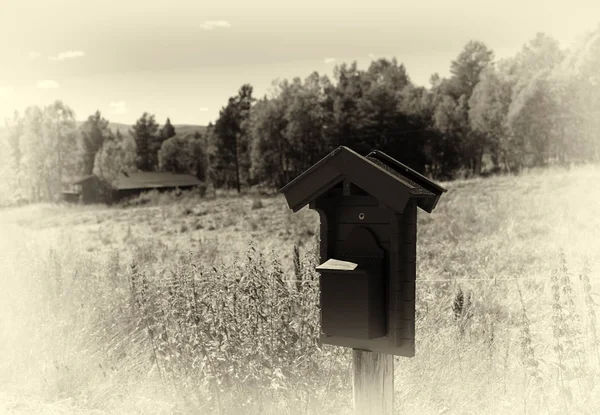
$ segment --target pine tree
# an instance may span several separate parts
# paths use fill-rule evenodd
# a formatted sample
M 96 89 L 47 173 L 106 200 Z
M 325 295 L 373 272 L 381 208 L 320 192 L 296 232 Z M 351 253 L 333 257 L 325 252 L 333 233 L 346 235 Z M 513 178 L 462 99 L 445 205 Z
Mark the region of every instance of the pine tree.
M 161 134 L 160 134 L 163 140 L 163 141 L 168 139 L 176 135 L 176 132 L 174 127 L 171 123 L 169 118 L 168 117 L 165 124 L 161 129 Z
M 130 131 L 130 135 L 134 138 L 136 146 L 136 166 L 142 171 L 150 171 L 154 170 L 158 164 L 157 153 L 160 147 L 156 148 L 157 135 L 159 127 L 155 120 L 155 116 L 145 112 L 143 114 Z
M 249 177 L 250 161 L 250 154 L 247 130 L 247 121 L 250 116 L 252 101 L 252 85 L 246 84 L 240 88 L 237 96 L 230 98 L 227 105 L 221 109 L 218 119 L 209 134 L 210 145 L 209 152 L 210 175 L 216 187 L 224 185 L 234 185 L 240 193 L 242 178 Z

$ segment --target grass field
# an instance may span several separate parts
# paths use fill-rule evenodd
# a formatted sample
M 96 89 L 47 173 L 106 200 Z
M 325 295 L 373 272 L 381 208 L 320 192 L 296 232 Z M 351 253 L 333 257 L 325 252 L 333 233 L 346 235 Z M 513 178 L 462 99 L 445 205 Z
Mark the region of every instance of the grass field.
M 134 205 L 121 207 L 40 205 L 0 210 L 0 414 L 156 414 L 201 413 L 352 414 L 352 393 L 349 349 L 317 345 L 318 319 L 316 308 L 318 286 L 315 281 L 317 214 L 307 209 L 292 215 L 282 196 L 218 194 L 214 197 L 152 195 Z M 600 269 L 600 167 L 582 167 L 533 171 L 521 175 L 449 182 L 434 214 L 418 213 L 416 358 L 395 358 L 396 413 L 433 414 L 600 413 L 600 346 L 597 321 Z M 452 307 L 461 292 L 464 307 Z

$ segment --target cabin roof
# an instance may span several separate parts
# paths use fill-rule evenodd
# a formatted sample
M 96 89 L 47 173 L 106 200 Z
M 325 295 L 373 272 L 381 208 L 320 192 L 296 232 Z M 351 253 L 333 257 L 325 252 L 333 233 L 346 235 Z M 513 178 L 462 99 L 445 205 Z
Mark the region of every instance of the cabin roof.
M 430 213 L 435 207 L 440 196 L 447 190 L 386 154 L 377 150 L 370 153 L 365 157 L 344 146 L 340 146 L 282 188 L 280 192 L 284 193 L 289 206 L 293 211 L 297 211 L 323 194 L 343 180 L 348 180 L 376 198 L 382 203 L 398 212 L 402 212 L 409 199 L 416 199 L 418 207 Z
M 187 187 L 199 185 L 203 183 L 196 177 L 192 175 L 167 173 L 163 172 L 137 172 L 135 173 L 122 174 L 117 178 L 116 187 L 119 190 L 124 190 L 150 188 L 181 187 Z
M 149 189 L 156 188 L 186 187 L 197 186 L 203 183 L 198 178 L 192 175 L 184 174 L 176 174 L 164 172 L 135 172 L 133 173 L 121 173 L 117 178 L 115 185 L 117 190 Z M 68 184 L 80 184 L 88 180 L 97 177 L 94 175 L 89 175 L 77 178 L 65 182 Z

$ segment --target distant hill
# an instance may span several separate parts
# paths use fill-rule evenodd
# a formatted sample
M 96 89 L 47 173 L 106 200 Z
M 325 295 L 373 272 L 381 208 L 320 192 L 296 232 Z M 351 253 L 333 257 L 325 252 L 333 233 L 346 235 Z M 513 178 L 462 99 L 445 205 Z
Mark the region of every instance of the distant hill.
M 199 132 L 200 134 L 204 134 L 207 128 L 206 126 L 194 125 L 187 125 L 181 124 L 183 125 L 174 125 L 176 133 L 179 135 L 185 136 L 189 133 L 194 134 L 192 133 Z
M 183 124 L 179 125 L 176 124 L 174 125 L 177 135 L 183 136 L 197 132 L 203 135 L 207 128 L 206 126 L 196 125 Z M 120 131 L 123 136 L 129 136 L 129 131 L 133 125 L 131 125 L 109 122 L 109 127 L 113 132 Z M 4 125 L 0 124 L 0 139 L 5 139 L 6 129 Z M 82 121 L 77 121 L 76 125 L 78 129 L 84 122 Z
M 199 125 L 179 124 L 174 124 L 175 132 L 176 130 L 177 135 L 184 136 L 188 134 L 192 134 L 198 131 L 201 135 L 206 131 L 207 127 Z M 110 122 L 109 127 L 113 132 L 120 131 L 123 136 L 129 136 L 129 131 L 132 127 L 132 125 Z M 77 121 L 77 127 L 79 128 L 84 122 L 82 121 Z

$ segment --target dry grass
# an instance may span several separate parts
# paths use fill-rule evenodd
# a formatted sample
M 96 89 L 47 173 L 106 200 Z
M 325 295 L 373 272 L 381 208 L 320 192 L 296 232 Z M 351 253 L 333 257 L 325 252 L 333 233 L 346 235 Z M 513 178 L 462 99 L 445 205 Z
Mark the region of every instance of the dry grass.
M 0 339 L 0 413 L 168 414 L 179 413 L 351 413 L 349 350 L 315 344 L 318 323 L 314 252 L 317 215 L 307 209 L 292 215 L 281 196 L 216 194 L 216 198 L 153 196 L 142 205 L 113 208 L 102 207 L 34 206 L 0 211 Z M 396 358 L 396 407 L 398 413 L 436 414 L 591 413 L 600 413 L 600 350 L 596 315 L 600 265 L 600 186 L 600 170 L 596 167 L 581 167 L 570 170 L 533 171 L 521 176 L 451 182 L 433 215 L 418 214 L 417 357 L 410 359 Z M 304 281 L 300 288 L 290 280 L 298 276 Z

